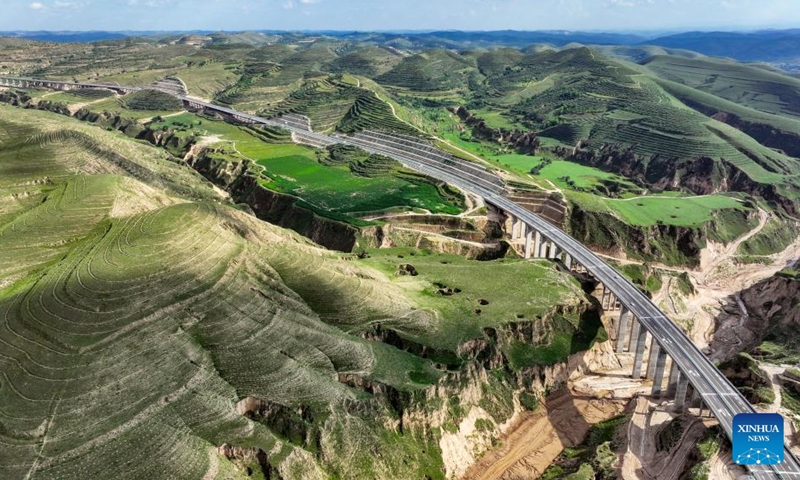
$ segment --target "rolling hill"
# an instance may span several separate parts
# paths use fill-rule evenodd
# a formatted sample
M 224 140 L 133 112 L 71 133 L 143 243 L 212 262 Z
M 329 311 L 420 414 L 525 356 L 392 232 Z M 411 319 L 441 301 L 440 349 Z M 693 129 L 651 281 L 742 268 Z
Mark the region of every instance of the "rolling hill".
M 187 166 L 160 150 L 97 127 L 51 113 L 0 106 L 0 368 L 0 475 L 4 478 L 277 478 L 444 478 L 439 440 L 445 422 L 460 422 L 465 413 L 426 400 L 424 391 L 442 378 L 441 390 L 455 396 L 469 385 L 445 380 L 449 372 L 485 368 L 460 347 L 490 329 L 501 333 L 496 348 L 520 350 L 504 332 L 505 325 L 536 318 L 550 333 L 516 362 L 510 372 L 526 368 L 534 358 L 559 362 L 605 335 L 577 282 L 546 265 L 514 261 L 478 262 L 420 251 L 396 252 L 368 261 L 322 249 L 295 234 L 256 219 L 240 209 Z M 514 412 L 515 374 L 505 371 L 477 401 L 501 422 Z M 400 276 L 403 255 L 419 256 L 419 276 Z M 459 294 L 450 298 L 435 293 L 443 281 L 459 287 Z M 534 300 L 518 291 L 533 285 L 540 294 Z M 487 316 L 474 313 L 475 305 L 487 305 Z M 514 279 L 515 289 L 497 290 Z M 558 338 L 558 349 L 547 346 Z M 565 307 L 553 315 L 555 304 Z

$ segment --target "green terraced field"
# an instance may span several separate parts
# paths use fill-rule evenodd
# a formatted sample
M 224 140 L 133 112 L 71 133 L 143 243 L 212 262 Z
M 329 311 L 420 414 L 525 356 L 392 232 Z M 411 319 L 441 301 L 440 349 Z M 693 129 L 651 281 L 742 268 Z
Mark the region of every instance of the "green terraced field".
M 318 160 L 317 151 L 309 147 L 288 143 L 266 143 L 243 128 L 197 115 L 187 113 L 166 118 L 161 122 L 153 124 L 154 128 L 183 126 L 190 125 L 190 131 L 206 135 L 219 136 L 222 140 L 231 141 L 242 155 L 253 160 L 262 167 L 265 178 L 262 184 L 272 190 L 297 196 L 312 206 L 320 214 L 333 213 L 338 218 L 342 215 L 355 215 L 362 212 L 375 212 L 392 209 L 420 209 L 436 213 L 455 214 L 460 213 L 462 206 L 459 196 L 445 190 L 436 181 L 422 177 L 403 169 L 375 178 L 367 178 L 353 171 L 347 166 L 325 165 Z
M 665 79 L 676 82 L 762 112 L 800 118 L 800 80 L 762 68 L 740 64 L 730 60 L 703 58 L 692 59 L 661 55 L 653 57 L 643 64 L 649 69 Z
M 311 119 L 312 128 L 316 131 L 327 131 L 333 129 L 348 133 L 365 129 L 382 130 L 408 134 L 418 134 L 416 130 L 397 119 L 388 104 L 378 98 L 372 91 L 357 87 L 336 77 L 326 77 L 305 82 L 302 87 L 296 90 L 286 99 L 263 110 L 260 114 L 268 118 L 293 113 L 305 115 Z
M 321 210 L 347 214 L 356 214 L 360 212 L 374 212 L 401 207 L 412 209 L 422 209 L 436 213 L 456 214 L 460 212 L 460 206 L 443 198 L 439 189 L 429 181 L 410 172 L 387 177 L 369 178 L 354 175 L 347 167 L 326 166 L 318 162 L 314 151 L 309 148 L 290 144 L 265 147 L 259 156 L 254 157 L 260 165 L 264 167 L 264 173 L 269 179 L 263 185 L 278 191 L 295 195 Z
M 413 91 L 422 92 L 439 92 L 466 87 L 469 73 L 474 70 L 474 64 L 468 59 L 446 50 L 431 50 L 420 54 L 404 58 L 398 65 L 388 72 L 376 78 L 380 84 L 406 88 Z
M 700 226 L 713 219 L 712 212 L 719 210 L 744 208 L 740 200 L 727 196 L 714 195 L 699 197 L 659 197 L 655 195 L 650 197 L 640 197 L 616 200 L 612 199 L 606 200 L 606 205 L 619 214 L 628 224 L 645 226 L 654 224 L 658 222 L 665 224 L 692 227 Z

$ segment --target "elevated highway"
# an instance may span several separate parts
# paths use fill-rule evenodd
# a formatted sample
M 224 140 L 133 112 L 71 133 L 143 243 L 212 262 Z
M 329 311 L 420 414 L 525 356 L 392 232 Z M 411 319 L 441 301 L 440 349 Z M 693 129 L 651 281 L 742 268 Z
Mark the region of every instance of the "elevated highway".
M 646 374 L 653 379 L 652 396 L 658 397 L 672 396 L 677 407 L 683 407 L 690 386 L 694 396 L 714 414 L 728 437 L 732 438 L 732 419 L 738 413 L 755 413 L 755 409 L 697 347 L 687 335 L 674 323 L 641 291 L 585 246 L 546 220 L 506 198 L 503 182 L 489 171 L 473 163 L 459 160 L 428 145 L 416 143 L 407 137 L 375 132 L 365 132 L 352 136 L 326 135 L 309 131 L 293 122 L 267 119 L 189 97 L 177 95 L 188 108 L 217 114 L 237 123 L 278 127 L 289 130 L 297 140 L 324 146 L 339 143 L 357 146 L 369 152 L 388 156 L 415 170 L 458 187 L 482 198 L 489 204 L 509 215 L 513 221 L 512 237 L 525 237 L 525 257 L 543 257 L 560 260 L 567 268 L 582 267 L 603 285 L 609 298 L 608 305 L 612 309 L 619 304 L 621 311 L 617 331 L 616 348 L 618 352 L 628 350 L 634 354 L 633 377 L 643 376 L 644 352 L 649 339 L 650 351 Z M 800 463 L 789 450 L 784 448 L 785 461 L 779 465 L 748 465 L 752 476 L 759 480 L 781 479 L 800 480 Z M 0 85 L 10 86 L 35 85 L 41 88 L 71 89 L 78 88 L 100 88 L 121 91 L 134 91 L 139 89 L 114 86 L 0 77 Z M 670 372 L 666 368 L 668 357 L 672 359 Z M 662 389 L 666 378 L 668 388 Z

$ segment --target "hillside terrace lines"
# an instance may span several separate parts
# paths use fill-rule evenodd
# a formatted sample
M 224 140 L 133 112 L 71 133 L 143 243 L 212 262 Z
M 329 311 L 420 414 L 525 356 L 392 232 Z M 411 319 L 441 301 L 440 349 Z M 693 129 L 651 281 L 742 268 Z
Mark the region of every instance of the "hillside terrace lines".
M 310 265 L 305 261 L 306 257 L 288 252 L 275 253 L 270 260 L 288 285 L 300 294 L 320 315 L 324 320 L 340 325 L 360 325 L 378 318 L 385 318 L 405 315 L 412 309 L 408 302 L 387 288 L 379 288 L 379 280 L 341 272 L 331 261 L 321 256 Z M 316 287 L 310 289 L 304 285 L 309 278 L 314 278 Z M 340 281 L 332 284 L 329 279 L 339 277 Z M 374 302 L 374 298 L 380 298 L 381 302 Z
M 220 276 L 225 267 L 223 261 L 228 256 L 216 255 L 212 251 L 210 255 L 211 262 L 198 265 L 192 265 L 183 271 L 165 271 L 158 274 L 169 279 L 169 283 L 160 288 L 160 284 L 167 282 L 142 283 L 133 294 L 148 299 L 144 302 L 131 304 L 128 296 L 120 296 L 108 297 L 101 292 L 94 292 L 86 289 L 78 295 L 87 301 L 88 305 L 80 305 L 63 301 L 59 298 L 58 291 L 54 288 L 52 294 L 54 299 L 59 303 L 63 310 L 73 310 L 76 316 L 80 315 L 89 317 L 86 322 L 65 320 L 66 323 L 79 327 L 85 325 L 91 327 L 92 334 L 80 333 L 84 328 L 77 328 L 77 331 L 65 331 L 61 333 L 79 335 L 103 335 L 111 332 L 115 329 L 102 331 L 97 328 L 123 322 L 126 317 L 120 318 L 118 312 L 125 312 L 133 308 L 138 309 L 137 313 L 145 313 L 159 308 L 164 298 L 188 296 L 195 291 L 202 291 L 207 283 Z M 72 297 L 69 292 L 69 282 L 59 282 L 59 286 L 64 287 L 66 297 Z M 175 279 L 187 279 L 173 288 L 168 284 L 175 282 Z M 102 303 L 94 305 L 94 311 L 90 310 L 92 300 L 102 299 Z M 190 278 L 196 285 L 192 287 L 188 286 Z M 193 263 L 191 258 L 183 262 L 189 264 Z M 96 317 L 104 317 L 109 319 L 102 321 Z M 109 305 L 115 305 L 117 308 L 110 308 Z M 219 245 L 223 245 L 227 242 L 222 241 Z M 77 282 L 76 287 L 83 287 Z M 202 255 L 204 251 L 200 251 L 198 255 Z
M 80 405 L 85 402 L 78 402 L 77 405 Z M 104 417 L 100 416 L 96 418 L 101 418 L 101 419 Z
M 94 309 L 90 309 L 91 305 L 87 305 L 83 308 L 68 301 L 62 300 L 59 295 L 61 290 L 65 285 L 75 266 L 71 266 L 60 269 L 61 273 L 54 279 L 46 283 L 50 290 L 39 295 L 38 304 L 26 301 L 25 306 L 32 320 L 36 321 L 41 318 L 36 313 L 42 313 L 44 318 L 60 318 L 51 324 L 41 320 L 41 326 L 53 329 L 62 334 L 82 336 L 86 335 L 90 336 L 101 335 L 114 330 L 98 332 L 96 326 L 108 323 L 123 322 L 124 318 L 120 319 L 113 313 L 122 308 L 109 311 L 98 311 L 96 304 Z M 88 317 L 92 320 L 90 329 L 92 333 L 81 333 L 82 328 L 76 331 L 66 330 L 62 327 L 69 325 L 81 326 L 84 322 L 78 321 L 82 317 Z M 154 296 L 148 297 L 149 303 L 157 306 L 159 298 L 176 294 L 169 289 L 164 289 Z M 111 320 L 105 322 L 96 320 L 97 315 L 104 316 L 112 316 Z M 54 311 L 73 311 L 72 317 L 54 313 Z M 51 298 L 50 303 L 54 301 L 58 304 L 49 307 L 44 303 L 44 298 Z M 140 306 L 146 312 L 147 303 Z M 120 298 L 116 298 L 113 303 L 119 303 Z M 150 285 L 150 289 L 158 287 Z M 202 281 L 202 275 L 197 279 Z M 54 327 L 57 323 L 60 328 Z M 51 279 L 54 275 L 48 275 Z M 209 272 L 214 270 L 210 267 Z M 37 292 L 38 288 L 33 291 Z

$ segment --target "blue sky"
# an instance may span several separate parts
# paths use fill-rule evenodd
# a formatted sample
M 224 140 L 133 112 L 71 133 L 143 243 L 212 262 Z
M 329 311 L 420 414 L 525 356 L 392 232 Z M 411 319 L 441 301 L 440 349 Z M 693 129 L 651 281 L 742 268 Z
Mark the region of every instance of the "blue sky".
M 551 29 L 625 31 L 680 29 L 749 29 L 769 27 L 800 27 L 800 7 L 797 0 L 33 0 L 3 0 L 3 14 L 0 20 L 0 30 L 187 30 L 191 29 L 230 30 L 281 29 L 293 30 L 306 29 L 362 30 L 439 29 L 486 30 L 509 29 L 532 30 Z

